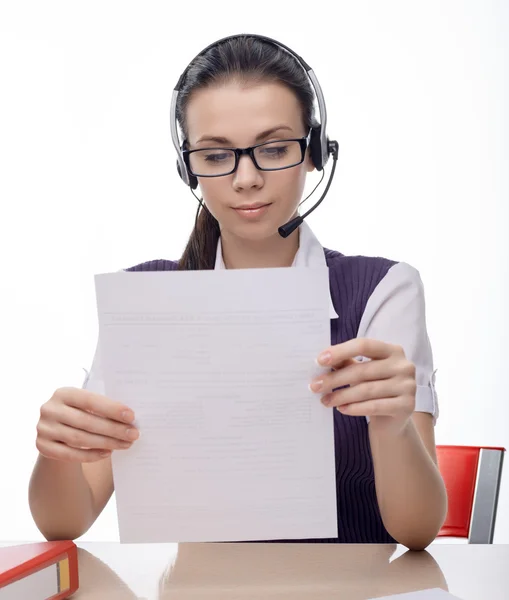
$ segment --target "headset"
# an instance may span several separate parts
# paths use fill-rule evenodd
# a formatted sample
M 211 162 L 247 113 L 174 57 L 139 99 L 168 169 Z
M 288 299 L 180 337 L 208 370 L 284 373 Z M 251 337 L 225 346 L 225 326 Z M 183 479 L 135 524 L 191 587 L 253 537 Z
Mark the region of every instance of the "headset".
M 330 141 L 327 135 L 326 127 L 327 123 L 327 114 L 325 102 L 321 87 L 311 67 L 295 52 L 284 44 L 266 36 L 254 34 L 239 34 L 225 37 L 210 44 L 195 56 L 180 76 L 172 94 L 170 113 L 170 125 L 173 144 L 177 153 L 177 171 L 183 182 L 193 190 L 198 186 L 198 179 L 188 171 L 183 155 L 184 143 L 180 142 L 178 132 L 178 124 L 176 116 L 176 110 L 178 95 L 190 67 L 198 58 L 214 47 L 224 42 L 243 37 L 252 37 L 272 44 L 285 50 L 296 59 L 306 73 L 314 90 L 319 110 L 320 122 L 311 129 L 309 146 L 312 161 L 317 171 L 322 171 L 331 154 L 333 158 L 333 165 L 330 176 L 323 194 L 313 207 L 302 216 L 298 216 L 282 226 L 278 230 L 279 234 L 286 239 L 322 201 L 328 192 L 334 176 L 338 155 L 338 141 Z

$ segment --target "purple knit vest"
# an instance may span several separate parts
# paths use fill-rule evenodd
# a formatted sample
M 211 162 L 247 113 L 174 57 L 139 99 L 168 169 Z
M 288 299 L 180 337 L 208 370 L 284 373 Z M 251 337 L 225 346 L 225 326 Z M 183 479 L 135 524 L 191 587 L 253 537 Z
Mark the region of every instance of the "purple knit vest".
M 368 426 L 365 417 L 349 417 L 334 409 L 334 424 L 337 502 L 338 512 L 338 538 L 324 539 L 289 540 L 293 542 L 346 543 L 394 543 L 395 541 L 383 525 L 376 495 L 373 464 L 368 434 Z M 339 318 L 331 320 L 331 345 L 345 342 L 356 337 L 362 316 L 369 298 L 377 286 L 395 262 L 380 257 L 345 256 L 335 251 L 324 249 L 329 274 L 331 297 Z M 177 270 L 177 262 L 163 259 L 145 262 L 131 267 L 125 271 L 168 271 Z

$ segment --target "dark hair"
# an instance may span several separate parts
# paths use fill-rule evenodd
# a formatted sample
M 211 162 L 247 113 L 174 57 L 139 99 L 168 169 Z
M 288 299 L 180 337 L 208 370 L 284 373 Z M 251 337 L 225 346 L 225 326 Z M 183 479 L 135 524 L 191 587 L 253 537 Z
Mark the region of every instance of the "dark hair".
M 186 117 L 186 108 L 192 92 L 213 85 L 219 85 L 236 79 L 243 83 L 280 82 L 294 92 L 302 108 L 304 126 L 308 129 L 317 124 L 314 118 L 314 93 L 307 74 L 295 57 L 279 46 L 251 35 L 244 35 L 232 38 L 215 45 L 195 59 L 189 66 L 179 92 L 176 109 L 176 117 L 184 135 L 185 144 L 188 137 Z M 179 263 L 179 270 L 201 270 L 214 268 L 218 240 L 220 235 L 219 223 L 204 205 L 199 212 L 194 228 Z

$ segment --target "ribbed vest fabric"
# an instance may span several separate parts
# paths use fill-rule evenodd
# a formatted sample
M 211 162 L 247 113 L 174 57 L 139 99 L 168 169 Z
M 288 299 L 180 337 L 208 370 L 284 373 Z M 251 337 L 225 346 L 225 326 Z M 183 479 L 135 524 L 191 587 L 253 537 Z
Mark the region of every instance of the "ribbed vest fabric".
M 349 417 L 334 409 L 334 424 L 336 479 L 338 522 L 338 537 L 327 539 L 279 540 L 277 541 L 331 543 L 394 543 L 395 541 L 385 528 L 382 521 L 376 495 L 373 464 L 368 433 L 368 425 L 365 417 Z M 329 272 L 330 289 L 332 301 L 339 318 L 331 320 L 331 345 L 345 342 L 356 337 L 367 302 L 374 290 L 395 262 L 378 257 L 348 256 L 323 248 Z M 142 263 L 124 270 L 127 271 L 170 271 L 177 270 L 178 262 L 162 259 Z

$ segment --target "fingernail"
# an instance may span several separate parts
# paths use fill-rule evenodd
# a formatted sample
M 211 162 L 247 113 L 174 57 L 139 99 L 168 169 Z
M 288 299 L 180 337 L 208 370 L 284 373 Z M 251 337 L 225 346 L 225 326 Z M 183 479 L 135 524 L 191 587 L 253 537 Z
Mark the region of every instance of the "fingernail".
M 324 406 L 329 406 L 330 402 L 330 400 L 325 396 L 321 398 L 321 401 Z
M 139 435 L 139 434 L 138 430 L 137 430 L 133 428 L 126 430 L 126 435 L 130 440 L 134 440 L 138 439 Z
M 130 423 L 134 420 L 134 416 L 132 412 L 130 411 L 123 411 L 121 416 L 122 420 L 128 423 Z
M 329 363 L 332 357 L 331 353 L 327 351 L 322 353 L 318 356 L 318 360 L 319 364 L 326 365 Z
M 101 458 L 102 457 L 106 457 L 110 455 L 111 453 L 111 451 L 104 451 L 100 453 Z
M 309 387 L 312 392 L 319 392 L 322 390 L 323 386 L 323 380 L 312 381 Z

